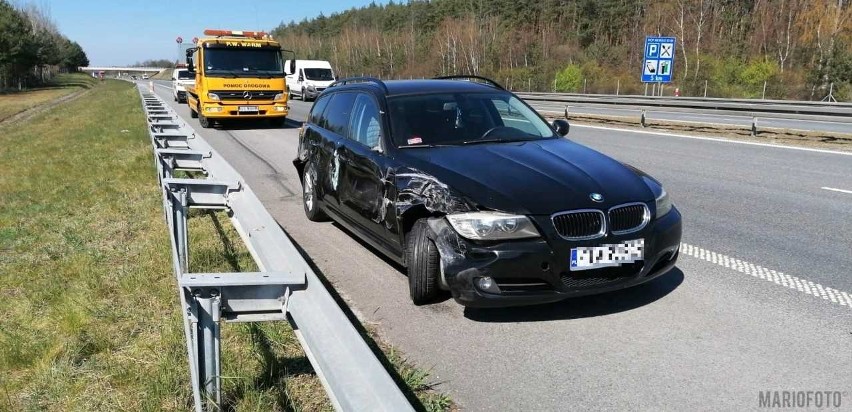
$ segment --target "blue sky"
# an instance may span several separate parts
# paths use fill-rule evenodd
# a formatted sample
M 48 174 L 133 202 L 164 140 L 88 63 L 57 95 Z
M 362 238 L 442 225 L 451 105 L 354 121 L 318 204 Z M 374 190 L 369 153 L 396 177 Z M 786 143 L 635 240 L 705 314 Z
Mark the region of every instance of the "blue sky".
M 92 65 L 124 65 L 150 59 L 175 59 L 178 54 L 175 39 L 180 35 L 186 43 L 196 36 L 201 36 L 205 28 L 244 30 L 270 30 L 282 22 L 296 21 L 317 16 L 321 13 L 329 14 L 369 4 L 372 0 L 310 0 L 306 1 L 276 0 L 110 0 L 35 0 L 30 2 L 46 10 L 64 35 L 80 44 L 87 54 Z M 388 1 L 375 1 L 380 5 Z M 12 3 L 24 3 L 28 1 L 24 0 Z

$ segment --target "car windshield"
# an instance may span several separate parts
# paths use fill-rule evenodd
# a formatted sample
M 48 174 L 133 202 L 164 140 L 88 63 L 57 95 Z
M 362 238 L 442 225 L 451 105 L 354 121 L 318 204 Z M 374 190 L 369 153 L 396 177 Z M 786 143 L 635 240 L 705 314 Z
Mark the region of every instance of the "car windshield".
M 194 79 L 194 75 L 192 75 L 187 71 L 189 70 L 179 70 L 177 73 L 177 77 L 179 80 L 183 80 Z
M 323 68 L 305 68 L 304 71 L 305 77 L 310 80 L 327 81 L 334 80 L 331 69 Z
M 394 145 L 402 148 L 526 141 L 557 137 L 551 127 L 523 102 L 510 93 L 460 93 L 456 94 L 433 94 L 395 97 L 388 99 Z
M 206 73 L 211 75 L 220 74 L 239 76 L 262 75 L 272 75 L 283 76 L 283 69 L 281 57 L 278 50 L 269 48 L 264 49 L 230 48 L 210 48 L 205 50 L 204 63 Z

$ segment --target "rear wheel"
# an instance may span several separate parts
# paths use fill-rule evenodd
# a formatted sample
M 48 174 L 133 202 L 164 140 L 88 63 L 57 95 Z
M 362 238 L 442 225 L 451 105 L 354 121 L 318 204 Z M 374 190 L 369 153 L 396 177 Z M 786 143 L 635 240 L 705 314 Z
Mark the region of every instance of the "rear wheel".
M 433 302 L 439 294 L 440 258 L 436 245 L 427 235 L 429 229 L 425 218 L 416 222 L 406 237 L 406 258 L 410 295 L 413 302 L 417 305 L 427 304 Z
M 311 163 L 306 163 L 303 175 L 303 204 L 305 213 L 308 219 L 315 222 L 322 221 L 327 218 L 324 212 L 321 210 L 316 190 L 317 175 L 315 170 Z

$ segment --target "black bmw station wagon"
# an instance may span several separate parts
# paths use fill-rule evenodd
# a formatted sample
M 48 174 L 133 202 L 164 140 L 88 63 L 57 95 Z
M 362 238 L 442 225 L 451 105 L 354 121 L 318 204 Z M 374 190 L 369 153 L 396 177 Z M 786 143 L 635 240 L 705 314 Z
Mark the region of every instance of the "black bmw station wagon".
M 407 269 L 412 300 L 417 304 L 432 302 L 444 289 L 463 305 L 485 307 L 535 304 L 625 288 L 646 282 L 668 272 L 676 264 L 681 236 L 681 216 L 660 183 L 643 172 L 566 138 L 569 126 L 565 119 L 548 123 L 520 98 L 488 79 L 472 76 L 456 76 L 428 80 L 386 81 L 366 77 L 340 80 L 318 97 L 301 132 L 296 167 L 302 181 L 304 210 L 311 221 L 330 217 Z

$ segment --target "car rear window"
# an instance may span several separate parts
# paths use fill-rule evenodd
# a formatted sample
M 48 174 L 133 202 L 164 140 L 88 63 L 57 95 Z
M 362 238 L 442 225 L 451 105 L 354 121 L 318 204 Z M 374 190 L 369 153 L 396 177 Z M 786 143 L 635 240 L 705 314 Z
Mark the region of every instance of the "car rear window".
M 177 73 L 177 78 L 180 80 L 187 80 L 192 79 L 195 77 L 194 76 L 190 74 L 188 70 L 178 70 Z

